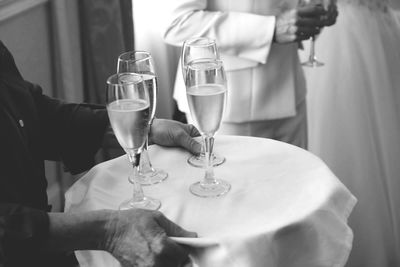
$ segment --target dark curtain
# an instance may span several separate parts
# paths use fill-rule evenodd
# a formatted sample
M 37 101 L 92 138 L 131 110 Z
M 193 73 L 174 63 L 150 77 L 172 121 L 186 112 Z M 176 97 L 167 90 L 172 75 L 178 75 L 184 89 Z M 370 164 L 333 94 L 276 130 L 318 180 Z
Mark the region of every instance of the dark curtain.
M 116 72 L 118 55 L 126 51 L 134 50 L 134 38 L 132 14 L 132 0 L 78 0 L 80 15 L 83 69 L 84 91 L 84 101 L 90 103 L 105 104 L 105 95 L 106 81 L 108 77 Z M 108 130 L 102 150 L 98 153 L 96 161 L 99 162 L 113 158 L 125 154 L 113 137 L 112 131 Z
M 105 104 L 105 83 L 107 78 L 116 72 L 117 58 L 121 53 L 134 49 L 134 39 L 132 13 L 132 0 L 80 0 L 79 3 L 81 30 L 82 54 L 84 74 L 84 101 L 92 103 Z

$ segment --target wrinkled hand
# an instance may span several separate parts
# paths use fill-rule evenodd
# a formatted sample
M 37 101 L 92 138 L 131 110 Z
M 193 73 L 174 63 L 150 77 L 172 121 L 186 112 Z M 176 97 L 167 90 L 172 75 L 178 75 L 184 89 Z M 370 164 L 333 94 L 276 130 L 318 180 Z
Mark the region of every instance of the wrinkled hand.
M 184 148 L 194 154 L 199 154 L 201 150 L 201 144 L 192 138 L 201 135 L 198 131 L 193 125 L 185 124 L 176 121 L 161 119 L 154 119 L 151 130 L 150 135 L 150 141 L 159 145 L 166 146 L 179 146 Z
M 138 209 L 119 211 L 113 212 L 106 228 L 106 241 L 104 245 L 105 250 L 109 252 L 120 262 L 123 267 L 181 267 L 186 266 L 190 261 L 188 254 L 183 247 L 171 240 L 168 236 L 183 237 L 197 237 L 196 233 L 186 231 L 166 218 L 161 212 Z
M 279 14 L 276 18 L 276 24 L 274 37 L 274 41 L 278 43 L 287 43 L 296 42 L 308 39 L 311 37 L 320 33 L 321 28 L 325 26 L 325 21 L 323 18 L 327 15 L 327 11 L 323 7 L 319 5 L 311 5 L 307 6 L 300 6 L 295 9 L 291 9 L 285 10 Z

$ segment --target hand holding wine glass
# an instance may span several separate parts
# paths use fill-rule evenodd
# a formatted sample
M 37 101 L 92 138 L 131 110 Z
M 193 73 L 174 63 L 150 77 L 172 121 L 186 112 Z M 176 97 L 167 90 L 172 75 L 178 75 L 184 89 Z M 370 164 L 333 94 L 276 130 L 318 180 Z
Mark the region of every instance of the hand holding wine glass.
M 319 34 L 321 27 L 324 27 L 326 23 L 326 19 L 327 13 L 324 7 L 324 3 L 323 0 L 300 0 L 299 3 L 299 7 L 302 8 L 311 8 L 318 9 L 318 8 L 324 11 L 324 14 L 320 14 L 316 17 L 318 23 L 314 25 L 318 29 L 317 33 L 312 34 L 310 44 L 310 53 L 307 61 L 303 62 L 302 65 L 308 67 L 319 67 L 324 66 L 324 63 L 318 60 L 316 56 L 315 49 L 315 44 L 316 36 Z
M 190 190 L 193 194 L 202 197 L 217 197 L 227 193 L 230 189 L 230 184 L 223 180 L 214 177 L 213 164 L 211 160 L 214 142 L 214 135 L 219 128 L 222 118 L 226 100 L 227 90 L 226 77 L 222 63 L 223 62 L 219 60 L 201 59 L 192 61 L 187 65 L 186 80 L 186 90 L 190 111 L 195 123 L 203 138 L 205 145 L 205 175 L 202 181 L 196 183 L 190 186 Z
M 161 205 L 160 201 L 155 199 L 144 196 L 143 191 L 140 184 L 138 167 L 140 163 L 140 157 L 144 147 L 150 126 L 149 122 L 151 118 L 150 113 L 150 100 L 148 87 L 145 86 L 142 76 L 134 73 L 119 73 L 108 78 L 107 83 L 106 97 L 107 105 L 107 110 L 112 128 L 119 143 L 128 155 L 128 158 L 133 167 L 133 173 L 128 179 L 134 186 L 133 198 L 126 201 L 120 205 L 120 209 L 140 208 L 154 210 L 158 209 Z
M 173 120 L 161 119 L 155 119 L 152 125 L 151 132 L 149 139 L 153 142 L 159 145 L 169 147 L 180 147 L 185 149 L 191 153 L 197 155 L 201 152 L 201 145 L 194 137 L 200 136 L 200 134 L 196 127 L 191 124 L 185 124 L 178 121 Z
M 321 17 L 326 15 L 326 12 L 323 7 L 316 5 L 307 5 L 300 0 L 298 7 L 290 9 L 291 8 L 284 9 L 276 16 L 276 20 L 274 36 L 274 42 L 281 44 L 286 44 L 306 40 L 310 38 L 315 35 L 320 33 L 320 29 L 325 26 L 325 24 Z

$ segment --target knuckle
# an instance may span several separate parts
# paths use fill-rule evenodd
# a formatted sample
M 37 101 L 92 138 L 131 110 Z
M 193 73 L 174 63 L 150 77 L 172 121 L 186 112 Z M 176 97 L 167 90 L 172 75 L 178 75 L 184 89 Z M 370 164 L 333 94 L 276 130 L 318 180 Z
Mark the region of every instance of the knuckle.
M 188 135 L 185 131 L 181 130 L 177 133 L 177 141 L 185 141 L 186 139 L 187 137 L 188 139 Z
M 165 234 L 161 232 L 157 232 L 151 242 L 151 251 L 152 251 L 154 256 L 157 256 L 165 254 L 165 250 L 166 250 L 168 245 L 167 240 L 167 238 Z
M 161 219 L 165 216 L 160 211 L 156 210 L 157 211 L 150 211 L 152 215 L 155 219 Z
M 194 139 L 190 139 L 189 142 L 189 146 L 194 149 L 197 145 L 197 143 Z
M 176 137 L 176 132 L 174 131 L 168 131 L 166 135 L 167 139 L 172 141 L 173 142 L 175 141 Z

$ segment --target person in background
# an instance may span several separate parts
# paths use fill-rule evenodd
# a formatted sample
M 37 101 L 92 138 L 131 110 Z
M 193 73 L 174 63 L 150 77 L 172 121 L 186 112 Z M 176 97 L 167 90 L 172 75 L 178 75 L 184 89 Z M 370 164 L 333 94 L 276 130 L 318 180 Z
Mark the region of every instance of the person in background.
M 400 160 L 400 24 L 396 23 L 396 15 L 390 4 L 399 6 L 400 1 L 376 0 L 339 0 L 337 4 L 341 13 L 335 26 L 324 30 L 316 40 L 316 50 L 318 59 L 326 64 L 321 68 L 305 69 L 308 87 L 309 149 L 323 160 L 354 195 L 359 200 L 348 222 L 354 233 L 353 248 L 346 267 L 389 267 L 400 266 Z M 307 57 L 308 53 L 300 55 Z
M 389 2 L 391 3 L 390 4 L 393 10 L 395 16 L 397 20 L 397 22 L 400 28 L 400 1 L 398 0 L 393 0 Z
M 168 236 L 193 237 L 197 234 L 185 230 L 176 225 L 159 212 L 149 211 L 139 209 L 124 211 L 101 210 L 83 213 L 58 213 L 50 212 L 46 192 L 47 185 L 44 167 L 44 160 L 62 160 L 71 173 L 79 173 L 90 168 L 93 164 L 94 155 L 102 143 L 103 136 L 109 123 L 105 107 L 82 104 L 67 103 L 43 95 L 40 87 L 24 80 L 16 66 L 13 57 L 0 40 L 0 202 L 0 266 L 42 266 L 70 266 L 75 263 L 71 253 L 75 250 L 106 250 L 120 261 L 123 266 L 163 266 L 180 267 L 189 261 L 188 255 L 184 248 L 173 242 Z M 151 131 L 150 140 L 155 143 L 167 146 L 181 146 L 194 153 L 200 153 L 200 145 L 192 138 L 200 133 L 192 126 L 172 121 L 155 119 Z
M 164 40 L 171 45 L 181 46 L 185 40 L 194 37 L 209 37 L 215 39 L 227 72 L 228 88 L 228 98 L 226 111 L 218 133 L 272 138 L 306 148 L 307 144 L 306 93 L 306 87 L 302 68 L 299 63 L 298 52 L 299 42 L 319 33 L 322 27 L 331 25 L 335 23 L 337 12 L 335 8 L 330 8 L 328 13 L 322 6 L 298 6 L 298 1 L 265 0 L 245 1 L 213 0 L 173 0 L 170 5 L 169 16 L 164 33 Z M 179 105 L 179 109 L 189 114 L 181 71 L 178 72 L 174 95 Z

